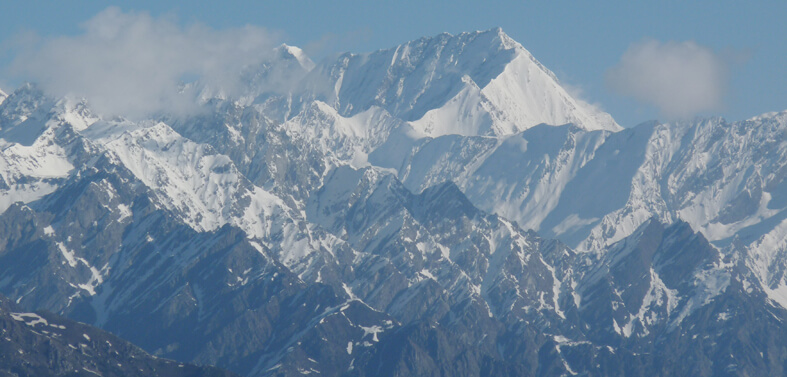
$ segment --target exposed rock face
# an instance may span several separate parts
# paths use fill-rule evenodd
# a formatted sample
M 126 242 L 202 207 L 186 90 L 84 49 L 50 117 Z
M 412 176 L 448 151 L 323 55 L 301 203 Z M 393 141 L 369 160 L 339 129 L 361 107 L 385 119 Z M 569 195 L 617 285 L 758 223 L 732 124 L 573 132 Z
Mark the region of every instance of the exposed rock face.
M 0 298 L 0 376 L 141 376 L 230 377 L 234 374 L 212 367 L 202 367 L 154 357 L 126 341 L 104 331 L 45 312 L 25 312 L 2 295 Z

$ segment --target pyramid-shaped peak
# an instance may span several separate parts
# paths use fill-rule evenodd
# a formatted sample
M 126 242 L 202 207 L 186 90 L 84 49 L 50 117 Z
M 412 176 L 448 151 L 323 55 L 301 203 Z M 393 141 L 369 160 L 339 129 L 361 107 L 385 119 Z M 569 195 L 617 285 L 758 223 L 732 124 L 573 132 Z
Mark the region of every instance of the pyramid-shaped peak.
M 503 31 L 502 27 L 495 27 L 490 29 L 486 30 L 477 31 L 473 33 L 461 33 L 464 34 L 475 34 L 476 37 L 487 38 L 491 43 L 493 45 L 497 44 L 504 49 L 510 50 L 511 49 L 520 49 L 524 50 L 524 47 L 519 43 Z
M 501 27 L 496 27 L 490 29 L 467 32 L 463 32 L 455 35 L 446 32 L 430 37 L 423 37 L 393 48 L 393 50 L 399 49 L 403 46 L 409 46 L 425 44 L 430 44 L 436 46 L 456 46 L 473 48 L 471 51 L 479 52 L 485 50 L 489 52 L 500 51 L 508 54 L 514 50 L 519 53 L 524 53 L 531 57 L 533 56 L 518 42 L 505 33 Z M 380 50 L 385 51 L 392 49 Z
M 515 50 L 529 54 L 524 47 L 508 35 L 499 26 L 491 29 L 468 32 L 464 32 L 454 35 L 446 32 L 430 37 L 423 37 L 403 44 L 392 49 L 381 50 L 381 51 L 398 50 L 405 46 L 413 47 L 421 45 L 439 48 L 457 48 L 463 51 L 468 48 L 470 48 L 469 52 L 480 52 L 485 50 L 489 52 L 500 51 L 508 51 Z
M 464 32 L 456 35 L 445 33 L 417 39 L 392 48 L 363 54 L 344 54 L 334 61 L 324 62 L 314 73 L 324 75 L 323 80 L 333 84 L 324 86 L 331 91 L 318 98 L 332 106 L 343 116 L 351 116 L 374 106 L 382 108 L 402 120 L 414 123 L 415 128 L 430 136 L 449 134 L 476 135 L 499 135 L 512 134 L 542 123 L 557 125 L 572 123 L 587 130 L 603 130 L 616 131 L 620 128 L 609 115 L 571 96 L 560 84 L 555 75 L 540 63 L 523 47 L 498 27 L 483 31 Z

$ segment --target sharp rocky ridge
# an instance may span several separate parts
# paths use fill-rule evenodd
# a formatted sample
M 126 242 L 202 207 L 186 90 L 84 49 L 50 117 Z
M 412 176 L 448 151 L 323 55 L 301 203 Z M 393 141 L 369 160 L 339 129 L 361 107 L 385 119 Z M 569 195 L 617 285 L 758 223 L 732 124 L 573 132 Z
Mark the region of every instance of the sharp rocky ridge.
M 669 123 L 649 122 L 623 130 L 609 115 L 569 94 L 550 71 L 500 29 L 423 38 L 390 49 L 364 54 L 344 54 L 315 64 L 298 48 L 281 45 L 269 59 L 240 73 L 246 85 L 238 94 L 195 83 L 183 87 L 182 96 L 192 96 L 202 110 L 189 116 L 161 114 L 139 121 L 95 113 L 86 99 L 51 97 L 35 84 L 25 84 L 0 100 L 0 292 L 26 310 L 42 309 L 110 331 L 153 354 L 182 362 L 215 365 L 246 376 L 347 375 L 551 376 L 556 375 L 784 375 L 787 303 L 787 112 L 767 114 L 737 123 L 715 118 Z

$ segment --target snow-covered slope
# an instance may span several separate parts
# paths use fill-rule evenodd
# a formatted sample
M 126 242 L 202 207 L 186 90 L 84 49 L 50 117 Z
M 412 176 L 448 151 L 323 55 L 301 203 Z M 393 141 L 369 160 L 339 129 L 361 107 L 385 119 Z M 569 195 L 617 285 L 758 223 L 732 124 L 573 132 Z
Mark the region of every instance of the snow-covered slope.
M 541 123 L 556 125 L 574 123 L 588 130 L 602 129 L 615 131 L 621 129 L 609 115 L 579 100 L 572 98 L 558 82 L 553 73 L 542 66 L 529 52 L 498 28 L 483 32 L 465 33 L 454 36 L 446 34 L 416 40 L 391 49 L 365 54 L 345 54 L 336 61 L 320 64 L 310 75 L 315 82 L 328 81 L 320 87 L 315 87 L 318 96 L 346 117 L 377 106 L 406 121 L 412 122 L 414 128 L 430 136 L 450 134 L 475 135 L 505 135 L 518 132 Z
M 35 86 L 28 84 L 21 87 L 0 104 L 0 211 L 3 211 L 16 201 L 29 202 L 37 199 L 56 190 L 58 186 L 90 153 L 90 147 L 81 142 L 75 132 L 96 120 L 83 103 L 66 97 L 56 102 L 48 98 Z
M 504 138 L 445 136 L 408 145 L 410 151 L 399 151 L 399 157 L 394 159 L 385 144 L 379 149 L 387 152 L 385 159 L 372 152 L 369 158 L 384 167 L 396 169 L 409 188 L 416 191 L 447 180 L 455 181 L 475 204 L 486 210 L 504 215 L 545 234 L 558 236 L 576 246 L 589 237 L 583 248 L 587 250 L 598 249 L 627 236 L 642 223 L 654 215 L 667 222 L 680 218 L 695 226 L 713 242 L 729 243 L 733 236 L 744 230 L 748 239 L 760 237 L 767 229 L 752 226 L 778 215 L 783 204 L 780 187 L 785 164 L 785 113 L 778 113 L 730 124 L 721 118 L 671 124 L 648 123 L 615 133 L 582 130 L 571 126 L 553 127 L 541 126 Z M 398 166 L 389 161 L 401 161 L 405 164 Z
M 642 224 L 654 217 L 665 223 L 683 220 L 719 247 L 735 247 L 747 258 L 774 300 L 786 304 L 784 293 L 787 286 L 779 256 L 785 250 L 784 235 L 787 203 L 783 198 L 787 165 L 787 112 L 763 115 L 746 121 L 729 123 L 720 118 L 664 124 L 648 123 L 615 133 L 589 132 L 573 127 L 538 127 L 504 138 L 445 136 L 408 145 L 410 152 L 400 152 L 398 158 L 390 158 L 390 148 L 383 148 L 387 158 L 377 158 L 377 151 L 370 154 L 370 160 L 397 171 L 408 187 L 416 192 L 444 181 L 454 181 L 474 204 L 485 210 L 505 216 L 548 237 L 556 237 L 583 251 L 601 252 L 614 243 L 629 236 Z
M 175 212 L 183 215 L 183 220 L 198 231 L 212 231 L 227 223 L 234 223 L 248 232 L 250 236 L 261 237 L 270 234 L 269 225 L 264 219 L 282 211 L 282 203 L 274 196 L 252 185 L 239 173 L 230 159 L 213 151 L 209 146 L 196 144 L 182 137 L 164 123 L 146 123 L 140 124 L 128 123 L 98 122 L 82 133 L 114 153 L 123 165 L 127 167 L 143 182 L 161 196 L 160 201 Z

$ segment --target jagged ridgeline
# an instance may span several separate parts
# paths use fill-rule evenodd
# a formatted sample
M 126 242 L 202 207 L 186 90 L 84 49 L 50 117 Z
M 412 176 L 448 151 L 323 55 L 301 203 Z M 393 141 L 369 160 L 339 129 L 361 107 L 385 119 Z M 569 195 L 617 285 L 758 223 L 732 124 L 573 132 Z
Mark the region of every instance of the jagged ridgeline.
M 569 95 L 550 71 L 500 29 L 424 38 L 390 49 L 364 54 L 346 54 L 315 64 L 297 48 L 281 45 L 268 60 L 246 70 L 241 96 L 227 96 L 221 88 L 195 83 L 182 89 L 201 109 L 189 115 L 158 114 L 143 120 L 97 114 L 88 101 L 74 97 L 52 98 L 32 83 L 0 96 L 0 290 L 7 298 L 0 309 L 0 374 L 17 375 L 92 373 L 103 375 L 222 375 L 220 370 L 179 364 L 213 365 L 244 376 L 654 376 L 784 376 L 787 357 L 787 113 L 773 113 L 733 124 L 718 118 L 664 124 L 653 122 L 623 129 L 609 115 Z M 67 334 L 51 324 L 80 330 Z

